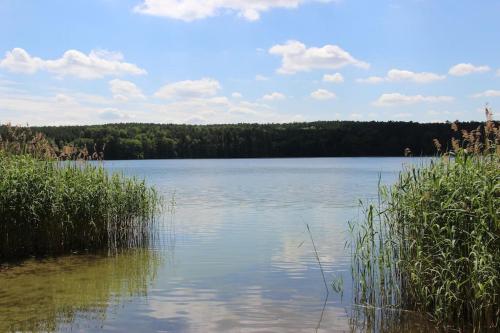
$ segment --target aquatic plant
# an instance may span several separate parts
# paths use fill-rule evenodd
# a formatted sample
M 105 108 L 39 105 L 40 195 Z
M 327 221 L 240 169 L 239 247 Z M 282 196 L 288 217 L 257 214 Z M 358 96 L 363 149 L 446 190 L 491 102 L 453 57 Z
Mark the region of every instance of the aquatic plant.
M 78 150 L 72 147 L 54 148 L 42 135 L 36 134 L 30 138 L 29 133 L 13 128 L 9 137 L 4 137 L 0 143 L 0 261 L 32 255 L 50 255 L 78 251 L 136 246 L 146 243 L 151 236 L 154 218 L 159 206 L 159 197 L 154 189 L 147 186 L 144 181 L 108 173 L 100 162 L 88 162 L 89 157 L 85 149 Z
M 491 112 L 486 109 L 488 119 L 484 126 L 472 131 L 460 131 L 455 123 L 452 130 L 461 138 L 452 137 L 449 151 L 444 149 L 439 141 L 434 141 L 439 155 L 429 163 L 405 168 L 394 186 L 380 186 L 378 203 L 364 206 L 365 219 L 357 224 L 350 224 L 353 237 L 351 244 L 353 259 L 352 267 L 355 303 L 366 310 L 363 315 L 372 324 L 385 322 L 379 317 L 384 314 L 392 320 L 409 311 L 426 315 L 441 326 L 478 331 L 496 331 L 500 325 L 500 132 L 491 117 Z
M 138 248 L 140 249 L 124 249 L 112 254 L 100 253 L 88 255 L 71 255 L 54 258 L 32 259 L 24 261 L 22 265 L 0 266 L 0 332 L 44 332 L 93 330 L 101 328 L 109 313 L 135 297 L 148 295 L 151 284 L 155 281 L 159 270 L 163 263 L 160 253 L 154 250 Z M 81 319 L 84 319 L 85 327 L 81 327 Z

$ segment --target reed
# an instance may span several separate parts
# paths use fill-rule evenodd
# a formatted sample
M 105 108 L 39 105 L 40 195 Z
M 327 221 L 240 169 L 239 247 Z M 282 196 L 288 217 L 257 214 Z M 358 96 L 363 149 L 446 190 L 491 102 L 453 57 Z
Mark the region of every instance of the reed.
M 38 134 L 32 135 L 17 128 L 13 128 L 0 142 L 0 261 L 20 258 L 32 255 L 37 256 L 102 249 L 112 249 L 142 245 L 150 240 L 160 201 L 158 195 L 154 189 L 147 186 L 144 181 L 125 177 L 120 174 L 109 174 L 99 162 L 88 162 L 92 157 L 83 149 L 79 150 L 73 147 L 54 148 L 44 137 Z
M 380 186 L 378 203 L 364 206 L 365 218 L 359 223 L 350 225 L 353 237 L 351 244 L 353 263 L 352 267 L 355 302 L 367 309 L 362 316 L 371 323 L 385 323 L 409 312 L 424 314 L 443 327 L 476 331 L 497 331 L 500 327 L 500 145 L 499 130 L 491 118 L 491 112 L 487 109 L 487 121 L 484 126 L 470 132 L 460 131 L 455 124 L 451 127 L 460 138 L 452 138 L 449 150 L 443 150 L 442 143 L 435 141 L 438 156 L 429 163 L 414 167 L 406 167 L 394 186 Z M 385 313 L 387 318 L 379 318 Z

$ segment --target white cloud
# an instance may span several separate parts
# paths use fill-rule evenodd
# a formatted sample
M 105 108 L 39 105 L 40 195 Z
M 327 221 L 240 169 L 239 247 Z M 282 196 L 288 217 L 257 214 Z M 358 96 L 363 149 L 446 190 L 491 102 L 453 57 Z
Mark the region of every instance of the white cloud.
M 337 73 L 333 74 L 325 74 L 323 77 L 323 81 L 326 82 L 336 83 L 340 83 L 344 82 L 344 78 L 341 73 Z
M 115 79 L 108 82 L 114 99 L 122 101 L 125 101 L 137 99 L 145 99 L 145 97 L 141 90 L 132 82 L 118 79 Z
M 200 123 L 255 123 L 288 122 L 304 118 L 299 114 L 281 113 L 276 111 L 269 105 L 237 99 L 230 99 L 225 96 L 215 96 L 193 97 L 163 101 L 151 100 L 137 100 L 132 103 L 120 101 L 112 98 L 98 95 L 92 95 L 63 89 L 56 92 L 51 89 L 52 95 L 35 95 L 28 91 L 16 92 L 11 91 L 5 92 L 0 91 L 0 102 L 3 121 L 16 124 L 45 125 L 75 125 L 92 124 L 108 122 L 125 122 L 130 121 L 152 123 Z
M 123 56 L 119 53 L 102 50 L 97 50 L 91 51 L 88 55 L 76 50 L 69 50 L 65 52 L 61 58 L 50 60 L 45 60 L 38 57 L 31 56 L 28 52 L 21 48 L 15 48 L 6 53 L 4 58 L 0 61 L 0 67 L 8 70 L 12 72 L 17 72 L 29 74 L 33 74 L 39 71 L 46 71 L 62 77 L 67 76 L 73 76 L 84 79 L 97 79 L 112 75 L 114 76 L 130 74 L 133 75 L 139 75 L 146 74 L 145 70 L 138 67 L 137 65 L 129 63 L 123 61 Z
M 213 97 L 206 99 L 206 101 L 214 105 L 225 106 L 229 106 L 230 104 L 230 102 L 228 98 L 224 96 L 215 96 L 217 97 Z
M 263 75 L 259 74 L 255 76 L 255 80 L 258 81 L 265 81 L 269 80 L 269 78 Z
M 322 47 L 313 47 L 307 48 L 306 45 L 298 41 L 291 40 L 283 44 L 279 44 L 274 46 L 269 49 L 270 54 L 281 56 L 282 66 L 278 69 L 278 73 L 285 74 L 292 74 L 303 71 L 309 71 L 315 69 L 336 69 L 351 65 L 362 68 L 368 68 L 369 64 L 365 62 L 358 60 L 353 57 L 346 51 L 336 45 L 326 45 Z
M 10 80 L 4 78 L 5 76 L 1 74 L 0 75 L 0 87 L 11 87 L 19 85 L 19 82 L 14 81 Z
M 24 49 L 20 48 L 15 48 L 5 53 L 5 57 L 0 62 L 0 68 L 4 68 L 12 72 L 17 72 L 29 74 L 32 74 L 36 72 L 44 66 L 44 62 L 41 58 L 35 57 L 30 56 Z
M 100 118 L 106 121 L 123 121 L 125 120 L 134 118 L 134 117 L 125 112 L 118 110 L 120 109 L 112 108 L 106 108 L 101 111 L 98 112 L 99 118 Z
M 362 83 L 375 84 L 383 82 L 388 82 L 409 81 L 417 83 L 429 83 L 435 81 L 443 80 L 447 77 L 445 75 L 441 75 L 429 72 L 415 72 L 406 70 L 394 69 L 390 69 L 385 77 L 380 77 L 374 76 L 363 79 L 357 79 L 357 82 Z
M 372 104 L 375 106 L 382 107 L 389 106 L 408 105 L 425 102 L 430 103 L 446 102 L 450 102 L 454 100 L 454 98 L 450 96 L 434 96 L 412 95 L 406 95 L 398 93 L 387 93 L 380 96 L 377 101 Z
M 498 69 L 496 75 L 499 76 L 500 76 L 500 69 Z
M 75 103 L 75 99 L 72 97 L 62 93 L 58 93 L 54 98 L 54 99 L 57 103 L 66 104 L 73 104 Z
M 336 97 L 335 93 L 329 91 L 324 89 L 318 89 L 310 94 L 311 97 L 318 100 L 325 100 L 332 99 L 336 98 Z
M 286 99 L 286 97 L 284 94 L 277 92 L 272 92 L 274 93 L 267 94 L 262 97 L 263 100 L 271 101 L 282 100 Z
M 195 125 L 202 125 L 207 123 L 207 121 L 204 117 L 198 116 L 194 116 L 187 118 L 185 122 L 188 124 Z
M 463 76 L 474 73 L 482 73 L 490 71 L 491 69 L 490 67 L 485 65 L 477 66 L 474 65 L 469 63 L 461 63 L 454 66 L 449 69 L 449 74 L 455 76 Z
M 110 105 L 89 106 L 82 101 L 77 100 L 72 94 L 59 92 L 54 96 L 38 96 L 25 93 L 16 93 L 0 94 L 0 105 L 2 105 L 2 118 L 7 122 L 11 122 L 17 124 L 44 125 L 83 124 L 89 124 L 98 122 L 106 108 L 111 107 Z
M 387 80 L 392 82 L 397 81 L 412 81 L 418 83 L 427 83 L 435 81 L 442 80 L 446 78 L 444 75 L 439 75 L 434 73 L 426 72 L 419 72 L 419 73 L 406 70 L 392 69 L 387 73 Z
M 370 76 L 372 77 L 356 79 L 356 82 L 360 83 L 375 84 L 380 83 L 385 81 L 385 78 L 376 76 Z
M 214 96 L 221 88 L 220 83 L 216 80 L 209 78 L 203 78 L 199 80 L 186 80 L 168 84 L 159 89 L 155 94 L 156 97 L 165 99 L 176 98 L 186 98 Z
M 215 16 L 227 12 L 233 12 L 249 21 L 255 21 L 259 19 L 261 14 L 274 8 L 280 8 L 293 9 L 306 2 L 320 2 L 324 3 L 335 1 L 333 0 L 238 0 L 143 0 L 141 4 L 137 5 L 134 9 L 135 12 L 143 14 L 170 18 L 190 22 L 196 20 Z
M 232 106 L 229 110 L 229 112 L 233 114 L 248 115 L 255 115 L 258 113 L 252 108 L 241 105 L 234 105 L 236 106 Z
M 500 97 L 500 90 L 486 90 L 486 91 L 472 95 L 474 96 L 471 97 L 476 98 L 493 97 Z
M 359 120 L 363 118 L 362 114 L 356 113 L 351 113 L 350 116 L 351 119 L 355 120 Z
M 240 93 L 238 92 L 234 92 L 231 94 L 232 98 L 239 99 L 243 97 L 244 96 Z
M 268 112 L 272 110 L 273 109 L 269 106 L 265 104 L 255 103 L 247 101 L 242 101 L 238 103 L 231 104 L 229 108 L 229 113 L 233 115 L 244 116 L 249 116 L 247 115 L 253 116 L 262 115 L 262 111 L 264 110 Z

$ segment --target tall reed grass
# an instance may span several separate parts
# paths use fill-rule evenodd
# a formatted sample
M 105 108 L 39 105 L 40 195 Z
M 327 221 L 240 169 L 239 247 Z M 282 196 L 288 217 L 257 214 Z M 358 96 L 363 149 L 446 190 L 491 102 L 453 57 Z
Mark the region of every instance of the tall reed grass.
M 497 331 L 500 327 L 500 141 L 499 130 L 491 118 L 491 114 L 487 108 L 488 120 L 484 126 L 472 132 L 459 131 L 456 125 L 452 127 L 461 138 L 452 138 L 449 151 L 444 151 L 441 143 L 435 142 L 439 155 L 428 164 L 406 167 L 394 186 L 380 186 L 379 202 L 364 207 L 365 219 L 357 224 L 351 224 L 352 238 L 354 292 L 355 302 L 363 306 L 365 319 L 373 322 L 384 323 L 375 315 L 389 314 L 387 319 L 394 320 L 401 314 L 409 311 L 426 315 L 443 327 L 477 331 Z
M 85 149 L 79 150 L 73 147 L 68 147 L 61 149 L 54 148 L 44 137 L 38 134 L 32 136 L 21 130 L 13 128 L 8 135 L 0 141 L 0 261 L 8 260 L 33 255 L 50 255 L 69 252 L 110 248 L 128 247 L 142 245 L 150 239 L 155 215 L 159 206 L 159 197 L 154 189 L 147 186 L 143 180 L 126 178 L 119 174 L 109 174 L 99 162 L 88 162 L 89 157 Z

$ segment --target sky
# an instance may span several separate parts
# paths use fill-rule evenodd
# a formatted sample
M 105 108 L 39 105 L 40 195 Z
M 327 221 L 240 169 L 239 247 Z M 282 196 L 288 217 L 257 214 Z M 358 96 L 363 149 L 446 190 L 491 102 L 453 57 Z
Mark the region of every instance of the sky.
M 268 123 L 324 120 L 395 121 L 429 122 L 483 120 L 486 102 L 494 112 L 500 105 L 500 1 L 496 0 L 251 0 L 0 0 L 0 123 L 39 125 L 75 125 L 129 122 L 202 124 L 255 122 Z

